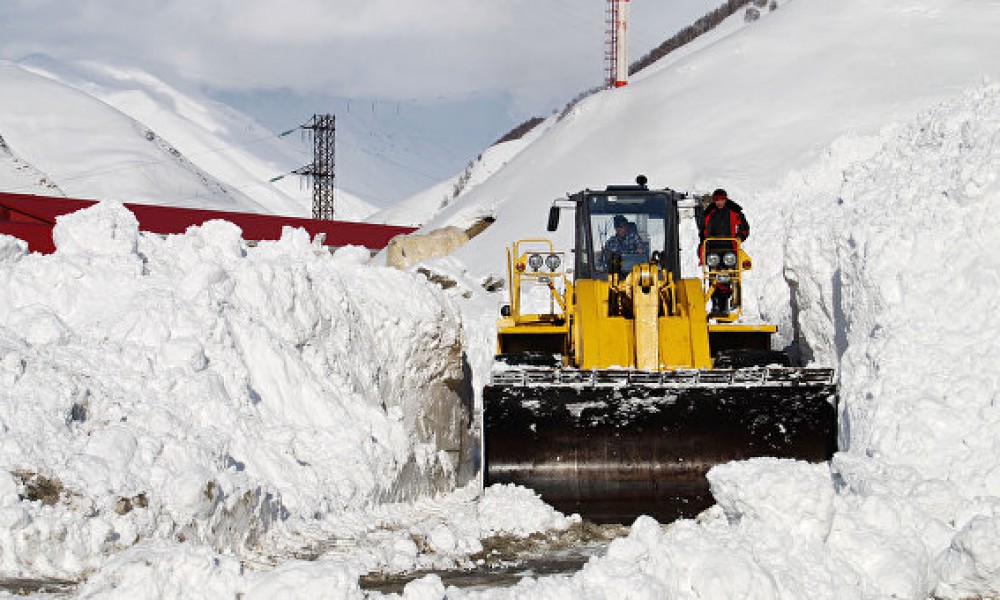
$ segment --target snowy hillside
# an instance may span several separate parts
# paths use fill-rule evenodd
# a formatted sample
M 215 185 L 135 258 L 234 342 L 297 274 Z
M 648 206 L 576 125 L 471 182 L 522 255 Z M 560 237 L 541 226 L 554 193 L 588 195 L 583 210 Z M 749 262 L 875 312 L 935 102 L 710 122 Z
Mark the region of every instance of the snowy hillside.
M 16 161 L 17 170 L 33 169 L 39 177 L 15 177 L 0 179 L 0 187 L 6 191 L 204 208 L 301 216 L 311 215 L 311 188 L 292 175 L 276 182 L 269 181 L 311 161 L 311 156 L 221 104 L 180 92 L 142 72 L 90 64 L 61 65 L 36 59 L 31 65 L 0 62 L 0 131 L 10 156 L 0 162 Z M 373 210 L 369 205 L 346 194 L 337 194 L 338 218 L 358 220 Z
M 465 170 L 451 179 L 440 183 L 399 203 L 370 215 L 366 220 L 370 222 L 416 226 L 422 225 L 429 222 L 446 207 L 454 201 L 457 195 L 469 193 L 495 173 L 501 169 L 517 154 L 544 134 L 556 119 L 551 117 L 536 126 L 519 138 L 498 143 L 487 149 L 467 166 Z
M 990 598 L 1000 595 L 1000 381 L 996 372 L 999 267 L 988 255 L 996 237 L 989 216 L 1000 199 L 1000 84 L 1000 0 L 793 0 L 749 27 L 732 26 L 684 57 L 670 57 L 625 88 L 591 96 L 436 216 L 426 228 L 495 216 L 497 222 L 454 255 L 399 272 L 365 262 L 368 254 L 347 247 L 331 257 L 294 231 L 278 242 L 249 247 L 222 223 L 164 239 L 141 235 L 122 206 L 108 203 L 60 221 L 54 256 L 28 255 L 12 237 L 0 243 L 0 540 L 0 577 L 59 577 L 81 582 L 68 593 L 83 598 L 291 597 L 362 598 L 361 575 L 476 566 L 495 538 L 574 529 L 577 519 L 556 514 L 523 489 L 495 485 L 480 494 L 473 483 L 449 493 L 432 493 L 465 480 L 449 444 L 460 418 L 425 418 L 422 389 L 462 394 L 458 374 L 470 372 L 473 389 L 483 382 L 493 349 L 494 321 L 503 293 L 484 290 L 485 278 L 502 272 L 503 247 L 513 239 L 542 235 L 550 199 L 581 188 L 628 182 L 640 171 L 655 185 L 700 192 L 723 186 L 746 208 L 751 223 L 748 316 L 778 323 L 783 341 L 815 363 L 838 367 L 841 394 L 840 451 L 828 465 L 764 458 L 721 465 L 709 472 L 716 505 L 697 518 L 664 525 L 645 517 L 573 575 L 525 577 L 507 589 L 468 590 L 447 586 L 433 572 L 408 584 L 401 598 L 730 598 L 775 599 Z
M 0 182 L 3 182 L 5 188 L 20 190 L 23 193 L 31 193 L 41 195 L 50 195 L 59 193 L 57 186 L 49 181 L 46 176 L 31 165 L 19 159 L 12 154 L 5 141 L 0 136 Z
M 967 2 L 944 0 L 829 3 L 813 0 L 784 3 L 777 11 L 684 59 L 667 58 L 668 66 L 642 71 L 628 87 L 588 97 L 541 139 L 513 158 L 504 169 L 444 210 L 427 228 L 449 224 L 468 226 L 487 210 L 496 212 L 497 223 L 457 255 L 474 268 L 482 262 L 489 272 L 503 273 L 503 247 L 512 239 L 543 234 L 549 201 L 570 191 L 632 181 L 637 173 L 647 174 L 651 185 L 703 193 L 722 186 L 753 215 L 761 209 L 754 196 L 778 183 L 783 177 L 820 159 L 834 141 L 845 135 L 862 136 L 877 132 L 882 126 L 908 117 L 987 79 L 1000 80 L 1000 36 L 994 35 L 1000 12 L 995 1 Z

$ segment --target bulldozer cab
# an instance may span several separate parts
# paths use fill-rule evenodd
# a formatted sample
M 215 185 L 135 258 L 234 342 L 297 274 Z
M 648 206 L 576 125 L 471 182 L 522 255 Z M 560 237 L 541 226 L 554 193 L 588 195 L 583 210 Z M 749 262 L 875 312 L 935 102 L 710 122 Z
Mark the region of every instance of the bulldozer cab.
M 673 273 L 675 280 L 680 278 L 677 200 L 682 196 L 670 190 L 651 191 L 642 186 L 611 186 L 605 191 L 583 191 L 568 197 L 575 210 L 575 279 L 607 280 L 610 274 L 617 274 L 623 277 L 637 264 L 654 262 L 661 269 Z M 554 229 L 552 218 L 549 227 Z M 558 211 L 559 207 L 554 205 L 553 210 Z

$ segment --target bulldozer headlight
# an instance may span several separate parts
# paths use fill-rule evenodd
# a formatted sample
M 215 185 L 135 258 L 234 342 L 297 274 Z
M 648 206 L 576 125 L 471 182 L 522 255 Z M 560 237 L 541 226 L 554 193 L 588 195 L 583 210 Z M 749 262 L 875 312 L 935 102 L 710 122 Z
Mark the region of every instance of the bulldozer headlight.
M 553 272 L 557 271 L 561 265 L 561 258 L 556 254 L 549 254 L 545 260 L 545 264 L 548 269 Z
M 724 255 L 723 260 L 724 264 L 728 267 L 732 267 L 736 265 L 737 257 L 735 253 L 729 252 Z
M 720 261 L 720 258 L 718 254 L 708 254 L 706 258 L 706 262 L 708 266 L 713 268 L 719 265 Z
M 717 276 L 716 280 L 720 283 L 727 284 L 731 282 L 731 275 L 721 274 Z
M 537 254 L 531 254 L 528 258 L 528 265 L 532 271 L 538 271 L 543 263 L 543 259 L 541 255 L 536 253 Z

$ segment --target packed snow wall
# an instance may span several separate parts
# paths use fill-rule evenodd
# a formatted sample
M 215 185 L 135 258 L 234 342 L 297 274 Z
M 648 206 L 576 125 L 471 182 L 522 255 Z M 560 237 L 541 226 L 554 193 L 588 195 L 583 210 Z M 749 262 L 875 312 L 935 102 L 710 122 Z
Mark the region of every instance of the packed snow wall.
M 407 500 L 467 482 L 471 392 L 464 366 L 460 317 L 450 301 L 416 274 L 359 265 L 369 252 L 345 247 L 332 256 L 303 231 L 287 229 L 281 240 L 249 246 L 233 224 L 214 220 L 179 237 L 139 234 L 134 216 L 118 203 L 106 203 L 60 218 L 54 236 L 58 249 L 54 255 L 27 254 L 21 241 L 0 235 L 0 486 L 0 573 L 74 576 L 100 557 L 148 538 L 196 539 L 228 553 L 251 549 L 277 522 L 316 518 L 382 501 Z
M 823 363 L 840 365 L 843 386 L 842 445 L 845 450 L 927 475 L 950 479 L 969 495 L 1000 493 L 995 475 L 984 478 L 998 455 L 994 447 L 998 390 L 993 357 L 999 352 L 996 290 L 1000 271 L 992 256 L 997 237 L 989 217 L 1000 198 L 997 169 L 1000 159 L 1000 86 L 983 86 L 938 106 L 905 124 L 889 128 L 866 140 L 846 138 L 832 148 L 828 160 L 806 174 L 797 190 L 788 188 L 784 277 L 790 282 L 800 338 L 807 346 L 807 353 Z
M 1000 584 L 996 540 L 1000 525 L 1000 409 L 1000 386 L 994 358 L 1000 353 L 999 266 L 993 257 L 997 236 L 990 217 L 1000 199 L 1000 86 L 985 84 L 871 136 L 844 136 L 813 167 L 789 175 L 779 187 L 755 199 L 768 218 L 756 218 L 754 282 L 785 281 L 789 286 L 751 286 L 760 314 L 779 323 L 785 342 L 809 360 L 838 367 L 840 379 L 840 449 L 813 492 L 831 496 L 809 508 L 774 510 L 766 497 L 782 487 L 753 473 L 766 463 L 732 464 L 712 472 L 713 490 L 734 529 L 743 532 L 754 557 L 771 534 L 755 528 L 773 527 L 773 535 L 784 536 L 790 527 L 810 527 L 821 533 L 812 547 L 795 548 L 790 554 L 811 565 L 827 562 L 832 573 L 851 574 L 844 582 L 830 581 L 833 598 L 862 581 L 879 597 L 992 597 Z M 780 524 L 758 516 L 762 509 L 785 516 Z M 789 465 L 782 478 L 788 482 L 805 480 Z M 813 580 L 809 594 L 825 596 Z M 807 498 L 803 491 L 787 497 Z

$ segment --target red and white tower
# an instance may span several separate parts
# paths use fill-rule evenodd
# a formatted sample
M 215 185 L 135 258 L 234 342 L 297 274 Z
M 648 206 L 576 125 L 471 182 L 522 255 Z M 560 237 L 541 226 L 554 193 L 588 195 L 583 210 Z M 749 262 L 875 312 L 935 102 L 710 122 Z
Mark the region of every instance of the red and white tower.
M 607 40 L 606 59 L 607 81 L 608 87 L 621 87 L 628 84 L 628 42 L 627 29 L 629 0 L 608 0 L 607 15 Z

